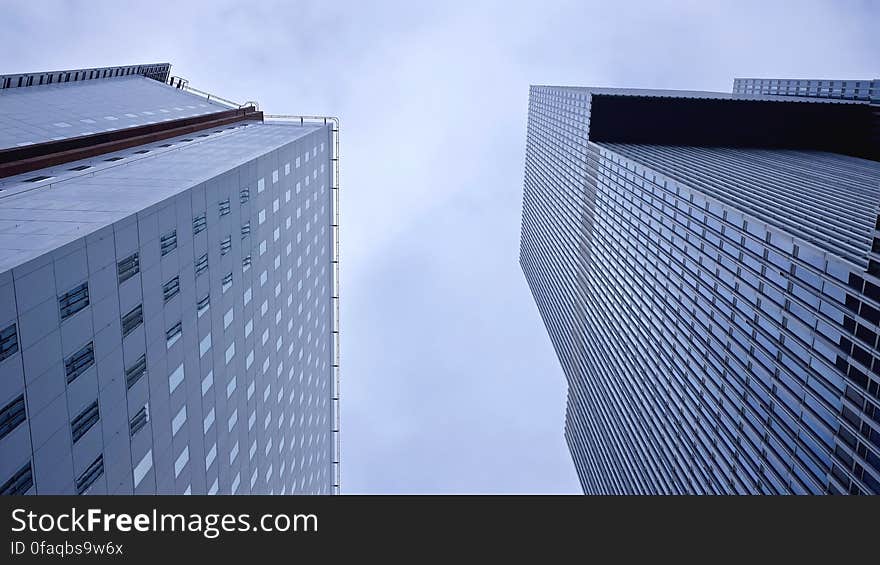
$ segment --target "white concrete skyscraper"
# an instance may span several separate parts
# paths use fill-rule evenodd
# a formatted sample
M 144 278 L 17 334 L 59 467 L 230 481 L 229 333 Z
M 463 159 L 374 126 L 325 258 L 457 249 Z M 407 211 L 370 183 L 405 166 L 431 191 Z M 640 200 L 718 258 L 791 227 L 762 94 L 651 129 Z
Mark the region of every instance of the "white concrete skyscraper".
M 4 494 L 36 493 L 125 494 L 334 493 L 338 484 L 337 358 L 338 314 L 338 127 L 335 118 L 266 117 L 253 103 L 239 105 L 196 90 L 171 75 L 168 63 L 0 76 L 0 490 Z

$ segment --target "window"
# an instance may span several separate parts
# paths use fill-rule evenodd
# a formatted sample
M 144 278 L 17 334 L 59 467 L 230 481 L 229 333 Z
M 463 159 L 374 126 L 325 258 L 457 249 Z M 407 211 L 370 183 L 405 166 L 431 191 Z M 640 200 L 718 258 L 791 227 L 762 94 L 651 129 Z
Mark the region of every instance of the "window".
M 179 385 L 183 382 L 185 375 L 184 366 L 182 362 L 169 376 L 169 394 L 173 393 Z
M 223 277 L 222 282 L 222 292 L 226 292 L 233 284 L 233 273 L 231 272 Z
M 206 394 L 213 384 L 213 372 L 212 369 L 202 380 L 201 385 L 202 397 Z
M 130 421 L 130 437 L 132 437 L 146 425 L 149 421 L 149 412 L 148 405 L 146 404 L 141 407 Z
M 33 485 L 33 475 L 31 462 L 29 461 L 22 467 L 5 482 L 0 487 L 0 496 L 19 495 L 25 494 Z
M 248 188 L 242 188 L 240 191 L 240 202 L 241 204 L 245 204 L 249 199 L 250 193 Z
M 193 218 L 193 234 L 195 235 L 202 232 L 206 229 L 206 217 L 205 213 L 200 215 Z
M 265 189 L 265 182 L 264 178 L 260 178 L 259 180 L 258 178 L 257 188 L 259 193 L 263 192 Z
M 223 318 L 224 326 L 224 330 L 227 329 L 232 322 L 234 318 L 234 311 L 231 306 L 224 315 L 224 320 Z
M 211 347 L 212 343 L 211 339 L 211 335 L 209 332 L 208 335 L 203 338 L 200 342 L 199 349 L 200 354 L 200 358 L 204 356 Z
M 208 267 L 208 257 L 207 253 L 198 258 L 195 265 L 195 276 L 197 277 L 207 271 Z
M 102 476 L 104 471 L 103 453 L 96 458 L 76 480 L 76 489 L 78 494 L 82 494 L 88 491 L 88 490 L 96 480 Z
M 86 281 L 58 298 L 61 318 L 62 321 L 77 313 L 89 305 L 89 296 L 88 283 Z
M 176 276 L 167 282 L 163 286 L 163 298 L 166 303 L 179 293 L 179 276 Z
M 179 321 L 168 330 L 166 332 L 166 348 L 169 349 L 177 342 L 182 334 L 182 322 Z
M 266 214 L 265 209 L 262 209 L 258 214 L 258 223 L 261 224 L 265 222 L 266 218 Z
M 231 236 L 228 236 L 220 242 L 220 249 L 221 255 L 226 255 L 231 249 Z
M 123 338 L 130 334 L 135 329 L 143 323 L 143 310 L 142 305 L 139 305 L 133 309 L 122 317 L 122 332 Z
M 230 213 L 231 209 L 230 200 L 227 198 L 219 203 L 219 214 L 221 217 L 226 215 Z
M 242 259 L 242 263 L 243 271 L 247 271 L 250 267 L 251 265 L 252 259 L 250 255 L 247 255 Z
M 152 451 L 150 448 L 133 470 L 134 487 L 137 488 L 151 468 L 153 464 L 152 455 Z
M 206 470 L 210 469 L 210 468 L 216 457 L 217 451 L 217 446 L 215 442 L 209 452 L 206 456 L 205 462 Z
M 18 397 L 6 405 L 0 412 L 0 439 L 4 438 L 14 430 L 26 419 L 25 404 L 23 395 L 19 395 Z
M 12 324 L 0 331 L 0 362 L 13 355 L 18 351 L 18 347 L 17 328 L 16 324 Z
M 164 256 L 171 252 L 177 248 L 177 235 L 176 230 L 172 230 L 172 231 L 160 237 L 160 245 L 161 255 Z
M 210 296 L 209 294 L 200 299 L 197 303 L 197 313 L 199 317 L 206 311 L 207 311 L 210 306 Z
M 65 360 L 65 369 L 68 384 L 72 383 L 75 379 L 93 365 L 95 360 L 94 353 L 94 346 L 92 341 L 85 346 L 73 354 Z
M 242 225 L 241 230 L 241 234 L 242 238 L 243 238 L 247 237 L 251 232 L 251 228 L 250 223 L 249 221 Z
M 49 176 L 36 176 L 38 177 L 34 177 L 27 179 L 26 179 L 22 182 L 26 182 L 33 183 L 48 180 L 55 177 Z
M 127 388 L 131 389 L 134 384 L 146 373 L 146 360 L 145 355 L 141 355 L 140 357 L 131 367 L 127 368 L 125 372 Z
M 203 434 L 207 434 L 208 431 L 213 424 L 215 420 L 215 409 L 212 407 L 209 412 L 205 417 L 203 421 Z
M 73 443 L 75 443 L 98 422 L 100 417 L 98 403 L 96 399 L 75 417 L 70 423 Z
M 172 437 L 176 436 L 176 434 L 187 420 L 187 416 L 186 405 L 184 404 L 179 411 L 172 420 Z
M 179 477 L 179 475 L 188 462 L 189 460 L 189 451 L 188 446 L 186 446 L 176 460 L 174 466 L 175 479 Z
M 139 272 L 139 258 L 138 253 L 134 253 L 117 263 L 118 277 L 118 283 L 121 284 L 132 277 Z

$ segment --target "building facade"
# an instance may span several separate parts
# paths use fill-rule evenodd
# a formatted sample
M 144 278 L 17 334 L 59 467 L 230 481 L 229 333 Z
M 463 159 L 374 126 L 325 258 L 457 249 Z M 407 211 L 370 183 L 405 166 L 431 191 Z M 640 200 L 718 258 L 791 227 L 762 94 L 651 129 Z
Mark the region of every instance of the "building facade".
M 880 231 L 880 162 L 874 123 L 877 108 L 862 99 L 801 98 L 784 95 L 533 86 L 530 93 L 520 262 L 569 384 L 565 436 L 585 494 L 750 493 L 880 493 Z
M 168 64 L 0 76 L 0 322 L 0 491 L 4 494 L 331 494 L 338 488 L 338 436 L 336 372 L 338 368 L 337 126 L 334 120 L 270 120 L 252 105 L 241 106 L 197 93 L 171 74 Z

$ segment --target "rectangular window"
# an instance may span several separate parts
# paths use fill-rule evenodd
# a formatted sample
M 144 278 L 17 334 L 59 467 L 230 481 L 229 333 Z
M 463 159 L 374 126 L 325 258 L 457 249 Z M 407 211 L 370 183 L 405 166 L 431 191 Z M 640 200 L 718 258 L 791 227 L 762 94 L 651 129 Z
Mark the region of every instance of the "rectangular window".
M 179 411 L 172 420 L 172 437 L 176 436 L 176 434 L 187 420 L 187 416 L 186 405 L 184 404 Z
M 242 259 L 242 263 L 243 271 L 247 271 L 250 267 L 251 265 L 252 259 L 250 255 L 247 255 Z
M 143 310 L 142 305 L 139 305 L 133 309 L 122 317 L 122 332 L 123 338 L 130 334 L 135 329 L 143 323 Z
M 205 462 L 206 470 L 210 469 L 211 466 L 216 458 L 217 450 L 216 442 L 209 451 L 209 452 L 206 456 Z
M 195 276 L 197 277 L 207 271 L 208 267 L 208 257 L 207 253 L 199 257 L 195 265 Z
M 121 284 L 132 277 L 139 272 L 139 257 L 138 253 L 134 253 L 117 263 L 118 279 L 118 283 Z
M 172 230 L 172 231 L 160 237 L 160 245 L 161 255 L 164 256 L 171 252 L 177 248 L 177 235 L 176 230 Z
M 176 389 L 183 381 L 185 376 L 185 372 L 183 362 L 169 375 L 169 394 L 173 393 Z
M 130 367 L 126 369 L 125 373 L 127 388 L 129 389 L 146 373 L 146 360 L 145 355 L 141 355 L 139 359 Z
M 226 215 L 231 212 L 231 207 L 229 199 L 225 199 L 219 203 L 219 214 L 221 217 Z
M 144 404 L 130 420 L 130 437 L 132 437 L 144 427 L 149 421 L 149 414 L 148 405 Z
M 76 480 L 76 486 L 77 494 L 84 494 L 96 480 L 102 476 L 104 472 L 103 454 L 101 454 L 89 466 Z
M 233 282 L 233 273 L 231 272 L 223 277 L 222 282 L 222 291 L 225 292 L 232 286 Z
M 18 347 L 17 328 L 16 324 L 12 324 L 0 331 L 0 362 L 13 355 L 18 351 Z
M 211 337 L 210 333 L 200 341 L 200 346 L 199 350 L 200 358 L 204 356 L 205 354 L 211 347 L 212 342 Z
M 207 434 L 207 433 L 213 424 L 215 420 L 215 409 L 212 407 L 207 415 L 203 421 L 203 434 Z
M 169 349 L 177 342 L 182 334 L 182 322 L 177 322 L 173 327 L 166 331 L 166 348 Z
M 249 199 L 250 193 L 248 188 L 242 188 L 240 191 L 240 203 L 242 204 L 246 203 Z
M 244 238 L 251 234 L 251 228 L 250 223 L 249 221 L 242 225 L 241 230 L 241 234 L 242 238 Z
M 31 462 L 29 461 L 7 480 L 0 488 L 0 496 L 24 495 L 33 485 L 33 475 Z
M 100 417 L 97 399 L 75 417 L 70 423 L 73 443 L 75 443 L 98 422 Z
M 68 384 L 72 383 L 75 379 L 93 365 L 95 360 L 94 353 L 94 344 L 91 342 L 70 356 L 65 361 L 65 367 L 67 382 Z
M 227 238 L 223 239 L 220 244 L 220 249 L 221 255 L 226 255 L 231 249 L 231 236 L 227 236 Z
M 195 235 L 202 232 L 206 229 L 206 217 L 205 213 L 200 215 L 193 218 L 193 234 Z
M 26 419 L 25 404 L 23 395 L 19 395 L 18 397 L 6 405 L 0 412 L 0 439 L 4 438 L 14 430 Z
M 150 448 L 133 470 L 134 487 L 137 488 L 145 476 L 152 468 L 153 463 L 152 456 L 152 451 Z
M 213 372 L 212 370 L 202 379 L 201 386 L 201 392 L 203 397 L 208 391 L 213 384 Z
M 188 462 L 189 460 L 189 450 L 187 445 L 176 460 L 174 465 L 174 469 L 175 479 L 178 478 L 181 472 Z
M 176 276 L 167 282 L 163 286 L 163 298 L 166 303 L 179 293 L 179 276 Z
M 89 296 L 88 283 L 84 282 L 68 292 L 58 297 L 61 319 L 62 321 L 80 311 L 89 305 Z
M 197 313 L 199 317 L 206 311 L 207 311 L 210 306 L 210 295 L 208 294 L 197 302 Z

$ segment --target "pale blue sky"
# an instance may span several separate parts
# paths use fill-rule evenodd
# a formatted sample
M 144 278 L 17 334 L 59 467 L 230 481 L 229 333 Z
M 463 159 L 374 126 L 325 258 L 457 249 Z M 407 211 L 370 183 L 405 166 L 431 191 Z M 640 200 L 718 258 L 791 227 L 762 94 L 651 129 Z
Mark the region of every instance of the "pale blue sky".
M 195 86 L 235 100 L 257 99 L 270 113 L 333 114 L 342 118 L 342 181 L 343 491 L 349 493 L 580 492 L 563 437 L 565 386 L 562 373 L 518 265 L 518 255 L 528 84 L 560 84 L 730 91 L 734 76 L 830 78 L 877 78 L 880 74 L 880 3 L 865 1 L 742 2 L 679 1 L 625 2 L 379 2 L 130 2 L 109 1 L 57 2 L 1 0 L 0 13 L 4 34 L 0 73 L 167 61 Z

